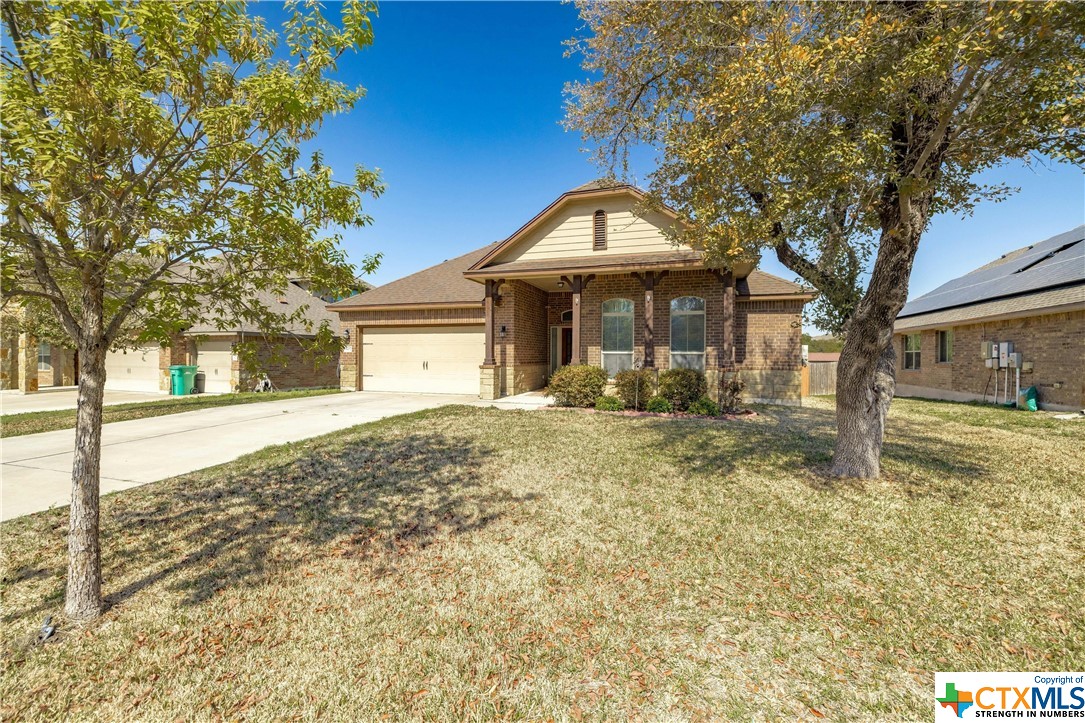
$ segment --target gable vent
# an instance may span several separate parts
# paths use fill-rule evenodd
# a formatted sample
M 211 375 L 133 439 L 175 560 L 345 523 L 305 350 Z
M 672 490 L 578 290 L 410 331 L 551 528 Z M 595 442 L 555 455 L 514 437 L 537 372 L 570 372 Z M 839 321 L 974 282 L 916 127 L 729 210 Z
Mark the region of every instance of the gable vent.
M 594 213 L 593 236 L 593 248 L 596 250 L 606 249 L 607 245 L 606 232 L 606 212 L 600 209 Z

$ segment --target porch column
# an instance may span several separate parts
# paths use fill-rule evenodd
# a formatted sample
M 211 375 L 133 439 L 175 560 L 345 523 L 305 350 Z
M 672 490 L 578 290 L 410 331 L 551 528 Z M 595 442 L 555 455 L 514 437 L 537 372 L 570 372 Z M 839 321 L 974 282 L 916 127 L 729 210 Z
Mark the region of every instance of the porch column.
M 27 332 L 20 332 L 18 346 L 18 389 L 24 393 L 32 393 L 39 391 L 39 384 L 37 367 L 38 357 L 38 339 Z
M 648 271 L 642 275 L 633 271 L 632 276 L 638 280 L 645 289 L 644 316 L 644 369 L 654 368 L 654 285 L 666 277 L 669 272 L 665 270 L 657 273 Z
M 561 276 L 561 280 L 569 285 L 572 292 L 572 344 L 571 365 L 583 364 L 581 357 L 581 295 L 591 281 L 595 278 L 595 274 L 590 274 L 586 276 L 575 274 L 571 280 L 566 276 Z
M 504 280 L 486 279 L 485 284 L 484 308 L 485 312 L 485 354 L 484 365 L 491 366 L 496 365 L 495 350 L 495 318 L 494 309 L 498 296 L 498 289 Z
M 709 271 L 723 284 L 723 312 L 722 316 L 723 326 L 722 332 L 723 338 L 717 354 L 717 366 L 723 370 L 733 370 L 735 363 L 734 328 L 734 307 L 735 281 L 733 272 L 710 269 Z

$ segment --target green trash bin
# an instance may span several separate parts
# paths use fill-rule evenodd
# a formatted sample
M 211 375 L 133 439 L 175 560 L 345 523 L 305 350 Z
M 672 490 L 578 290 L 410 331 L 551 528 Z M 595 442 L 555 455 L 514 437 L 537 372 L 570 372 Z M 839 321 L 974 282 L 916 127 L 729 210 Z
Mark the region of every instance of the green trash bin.
M 169 367 L 171 378 L 171 393 L 174 395 L 187 395 L 193 393 L 193 389 L 194 385 L 197 366 L 193 365 L 174 365 Z

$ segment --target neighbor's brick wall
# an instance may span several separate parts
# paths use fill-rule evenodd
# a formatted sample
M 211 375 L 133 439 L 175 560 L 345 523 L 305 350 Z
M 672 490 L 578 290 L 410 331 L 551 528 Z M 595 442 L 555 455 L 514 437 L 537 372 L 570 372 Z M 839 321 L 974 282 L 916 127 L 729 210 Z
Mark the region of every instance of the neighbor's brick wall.
M 319 361 L 311 354 L 307 354 L 297 339 L 284 337 L 265 345 L 261 342 L 256 355 L 260 370 L 267 375 L 276 389 L 280 390 L 316 387 L 334 387 L 339 385 L 339 373 L 340 355 L 334 354 Z M 239 362 L 235 362 L 242 389 L 250 389 L 253 382 L 239 368 Z
M 951 363 L 936 363 L 936 330 L 921 331 L 921 368 L 917 370 L 903 370 L 903 334 L 895 334 L 894 341 L 898 362 L 897 382 L 901 384 L 978 395 L 993 393 L 994 383 L 991 371 L 980 356 L 980 346 L 983 341 L 1013 341 L 1015 352 L 1021 352 L 1024 360 L 1033 362 L 1034 370 L 1031 374 L 1022 374 L 1021 387 L 1037 386 L 1041 403 L 1080 408 L 1085 407 L 1085 310 L 949 327 L 954 331 L 954 355 Z M 1015 376 L 1011 369 L 1011 385 Z M 1006 377 L 1000 376 L 1000 386 Z
M 350 351 L 343 351 L 340 356 L 340 364 L 341 370 L 339 382 L 342 389 L 354 391 L 358 388 L 358 357 L 363 329 L 368 326 L 428 326 L 485 324 L 485 313 L 482 306 L 474 307 L 447 309 L 379 310 L 344 311 L 339 313 L 341 332 L 350 331 Z
M 170 392 L 172 384 L 169 367 L 175 365 L 189 365 L 196 356 L 195 350 L 196 344 L 195 340 L 189 339 L 180 335 L 176 335 L 171 338 L 171 345 L 160 347 L 159 360 L 159 385 L 161 391 Z

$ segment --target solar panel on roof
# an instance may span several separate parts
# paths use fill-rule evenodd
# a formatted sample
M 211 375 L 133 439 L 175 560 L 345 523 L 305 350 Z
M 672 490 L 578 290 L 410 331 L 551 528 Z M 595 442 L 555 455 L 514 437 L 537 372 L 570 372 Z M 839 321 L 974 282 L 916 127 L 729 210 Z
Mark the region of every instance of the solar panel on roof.
M 1010 296 L 1076 283 L 1085 282 L 1085 225 L 1043 241 L 1004 255 L 998 261 L 988 264 L 949 282 L 907 303 L 898 316 L 905 317 Z

